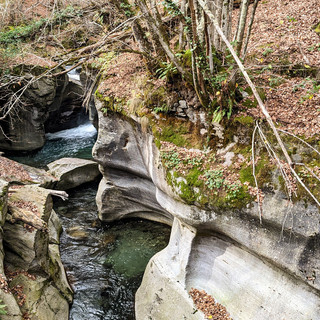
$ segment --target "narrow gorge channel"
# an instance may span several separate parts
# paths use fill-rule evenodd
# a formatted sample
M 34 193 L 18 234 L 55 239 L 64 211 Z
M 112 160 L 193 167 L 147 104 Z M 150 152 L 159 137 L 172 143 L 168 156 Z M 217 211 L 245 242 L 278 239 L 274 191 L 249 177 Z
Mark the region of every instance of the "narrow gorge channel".
M 134 304 L 135 293 L 140 285 L 145 268 L 151 257 L 166 246 L 169 240 L 170 228 L 165 225 L 150 221 L 138 219 L 130 219 L 103 225 L 98 218 L 97 207 L 95 201 L 98 185 L 98 181 L 68 191 L 69 198 L 66 202 L 59 198 L 54 198 L 54 209 L 57 213 L 63 226 L 63 232 L 60 239 L 60 248 L 62 261 L 66 269 L 69 281 L 74 291 L 74 300 L 70 310 L 69 320 L 96 320 L 107 319 L 112 320 L 135 319 Z M 46 135 L 47 142 L 41 150 L 31 155 L 11 157 L 16 161 L 36 167 L 44 167 L 49 163 L 63 157 L 75 157 L 87 159 L 91 159 L 92 148 L 96 139 L 96 130 L 90 122 L 74 128 Z

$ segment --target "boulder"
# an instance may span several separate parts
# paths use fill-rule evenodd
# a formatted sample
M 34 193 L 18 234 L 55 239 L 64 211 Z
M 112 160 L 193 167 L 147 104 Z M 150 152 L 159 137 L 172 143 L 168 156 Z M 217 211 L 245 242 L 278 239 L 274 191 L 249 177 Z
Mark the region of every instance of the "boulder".
M 93 161 L 89 160 L 74 158 L 63 158 L 48 164 L 49 171 L 48 172 L 56 178 L 55 188 L 59 190 L 66 190 L 77 187 L 85 183 L 94 181 L 99 177 L 100 173 L 97 163 Z
M 0 278 L 1 282 L 0 297 L 0 304 L 4 304 L 5 306 L 6 315 L 1 315 L 1 319 L 6 320 L 22 320 L 22 314 L 19 307 L 17 302 L 13 295 L 9 292 L 7 283 L 7 279 L 5 275 L 3 262 L 4 258 L 3 239 L 4 235 L 3 234 L 3 225 L 4 225 L 7 213 L 7 209 L 8 187 L 9 183 L 6 181 L 0 179 Z
M 47 278 L 39 276 L 34 277 L 21 273 L 14 277 L 10 284 L 11 289 L 18 286 L 21 288 L 20 296 L 24 298 L 24 302 L 21 306 L 22 313 L 28 314 L 31 320 L 68 320 L 69 316 L 69 305 L 59 291 Z
M 45 170 L 31 167 L 27 165 L 21 164 L 7 158 L 0 156 L 0 178 L 12 184 L 14 183 L 21 184 L 38 184 L 42 186 L 51 186 L 56 179 L 52 175 L 48 174 Z

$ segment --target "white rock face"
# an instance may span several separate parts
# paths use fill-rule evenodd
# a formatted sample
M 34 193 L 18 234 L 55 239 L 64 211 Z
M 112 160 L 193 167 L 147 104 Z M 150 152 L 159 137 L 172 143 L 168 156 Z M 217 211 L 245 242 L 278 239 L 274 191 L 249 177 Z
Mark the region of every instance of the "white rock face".
M 207 236 L 197 237 L 192 249 L 187 269 L 187 277 L 186 281 L 188 290 L 194 287 L 204 290 L 213 296 L 219 301 L 228 306 L 228 311 L 233 315 L 234 319 L 319 319 L 320 315 L 319 297 L 316 294 L 316 290 L 313 290 L 307 285 L 301 281 L 295 280 L 287 274 L 279 269 L 235 245 L 221 239 L 207 235 Z
M 281 193 L 267 195 L 264 202 L 263 213 L 263 225 L 259 223 L 258 211 L 256 205 L 240 210 L 216 212 L 209 208 L 202 208 L 185 204 L 175 192 L 167 185 L 158 150 L 149 131 L 142 130 L 138 121 L 126 120 L 116 115 L 104 117 L 99 113 L 99 136 L 93 152 L 104 178 L 100 184 L 97 200 L 101 218 L 106 221 L 135 216 L 165 221 L 169 224 L 173 223 L 171 238 L 167 247 L 151 259 L 146 269 L 143 281 L 136 295 L 136 316 L 138 320 L 157 319 L 203 319 L 203 315 L 199 312 L 194 313 L 194 305 L 187 292 L 192 288 L 204 289 L 228 309 L 234 320 L 298 320 L 320 320 L 320 217 L 318 208 L 310 204 L 306 207 L 303 202 L 295 204 L 288 216 L 287 202 Z

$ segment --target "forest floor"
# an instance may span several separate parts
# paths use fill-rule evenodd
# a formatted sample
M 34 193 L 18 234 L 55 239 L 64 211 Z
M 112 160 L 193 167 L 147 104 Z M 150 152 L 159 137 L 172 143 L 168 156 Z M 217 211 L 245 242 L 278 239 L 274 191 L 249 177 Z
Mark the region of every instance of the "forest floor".
M 309 137 L 320 133 L 320 34 L 315 32 L 315 27 L 320 21 L 320 8 L 318 0 L 306 0 L 302 1 L 288 0 L 268 0 L 259 2 L 248 50 L 248 57 L 246 63 L 247 69 L 251 70 L 255 76 L 254 82 L 264 88 L 266 92 L 266 106 L 273 119 L 281 128 L 305 137 Z M 257 117 L 262 117 L 261 111 L 257 108 L 247 110 L 247 114 Z M 313 68 L 319 70 L 312 75 L 307 71 Z M 281 67 L 287 67 L 288 72 L 281 72 Z

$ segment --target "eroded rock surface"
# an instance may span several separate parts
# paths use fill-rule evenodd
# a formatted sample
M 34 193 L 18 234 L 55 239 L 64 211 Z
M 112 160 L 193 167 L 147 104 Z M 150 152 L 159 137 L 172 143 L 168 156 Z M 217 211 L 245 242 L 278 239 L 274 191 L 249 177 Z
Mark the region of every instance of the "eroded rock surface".
M 6 118 L 0 122 L 2 130 L 0 132 L 0 150 L 9 151 L 31 151 L 41 149 L 45 142 L 45 133 L 54 132 L 79 126 L 89 120 L 89 116 L 86 110 L 82 105 L 83 99 L 83 88 L 81 82 L 69 79 L 67 74 L 63 74 L 55 78 L 51 77 L 43 77 L 32 82 L 33 77 L 46 73 L 46 69 L 40 67 L 20 66 L 19 75 L 24 75 L 24 82 L 15 84 L 14 87 L 18 88 L 22 85 L 26 85 L 26 81 L 31 81 L 24 92 L 21 97 L 21 103 L 17 103 L 14 111 L 15 117 Z
M 234 320 L 262 319 L 318 320 L 320 312 L 320 264 L 319 228 L 320 220 L 319 209 L 310 203 L 298 202 L 288 212 L 288 202 L 281 191 L 266 195 L 263 206 L 263 223 L 260 225 L 257 204 L 242 209 L 219 210 L 187 204 L 168 186 L 157 148 L 153 142 L 152 135 L 145 126 L 141 126 L 139 118 L 131 119 L 111 114 L 105 117 L 99 112 L 99 136 L 93 152 L 95 159 L 99 162 L 103 178 L 100 184 L 97 200 L 101 219 L 108 221 L 133 216 L 141 216 L 170 224 L 174 221 L 170 242 L 166 248 L 151 259 L 145 273 L 143 281 L 136 295 L 136 319 L 202 319 L 200 312 L 194 313 L 194 306 L 188 292 L 192 287 L 204 290 L 227 308 Z

